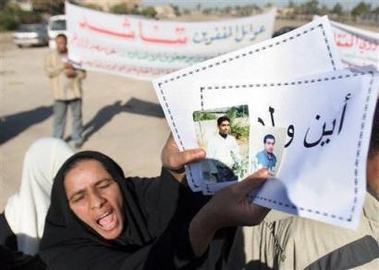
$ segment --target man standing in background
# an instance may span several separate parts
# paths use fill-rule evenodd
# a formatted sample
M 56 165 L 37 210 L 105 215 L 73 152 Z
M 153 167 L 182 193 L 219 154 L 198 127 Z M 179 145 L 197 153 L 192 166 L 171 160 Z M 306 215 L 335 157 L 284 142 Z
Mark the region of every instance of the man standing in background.
M 82 134 L 83 129 L 82 118 L 82 80 L 85 78 L 86 74 L 84 70 L 76 69 L 68 59 L 67 38 L 64 34 L 59 34 L 56 38 L 57 49 L 48 54 L 45 60 L 45 71 L 47 75 L 51 80 L 54 100 L 54 107 L 53 111 L 54 115 L 53 136 L 57 138 L 63 138 L 65 128 L 67 113 L 67 108 L 70 107 L 73 120 L 71 139 L 73 142 L 76 149 L 80 148 L 84 141 Z

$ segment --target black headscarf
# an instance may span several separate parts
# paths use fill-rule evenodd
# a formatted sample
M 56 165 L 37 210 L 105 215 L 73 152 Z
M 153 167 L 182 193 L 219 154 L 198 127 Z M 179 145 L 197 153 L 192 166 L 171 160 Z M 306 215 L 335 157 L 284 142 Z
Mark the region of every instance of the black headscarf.
M 188 234 L 188 227 L 191 220 L 196 213 L 210 199 L 194 192 L 175 181 L 169 172 L 163 169 L 160 177 L 154 178 L 125 178 L 122 169 L 109 157 L 98 152 L 84 151 L 76 154 L 66 161 L 58 172 L 53 185 L 51 197 L 51 204 L 47 215 L 43 237 L 40 246 L 40 254 L 50 269 L 99 269 L 104 270 L 113 269 L 204 269 L 202 265 L 206 264 L 208 269 L 215 269 L 206 261 L 206 256 L 210 255 L 215 262 L 224 255 L 222 236 L 217 240 L 215 258 L 212 251 L 200 258 L 195 258 L 191 246 Z M 118 184 L 124 197 L 124 230 L 116 240 L 106 240 L 78 218 L 70 208 L 64 188 L 64 177 L 75 164 L 84 159 L 93 159 L 99 161 Z
M 136 195 L 136 188 L 133 181 L 125 181 L 124 172 L 117 163 L 107 156 L 101 153 L 92 151 L 85 151 L 76 154 L 66 161 L 58 172 L 52 188 L 51 205 L 49 211 L 47 220 L 52 222 L 56 225 L 73 227 L 81 231 L 85 228 L 88 236 L 95 241 L 99 241 L 105 245 L 112 245 L 111 241 L 102 240 L 96 232 L 84 223 L 74 214 L 70 208 L 65 191 L 64 184 L 64 177 L 73 166 L 82 160 L 90 159 L 99 161 L 119 186 L 123 196 L 124 204 L 125 230 L 122 236 L 123 242 L 130 244 L 143 245 L 151 241 L 152 237 L 149 233 L 146 221 L 146 214 L 139 204 Z

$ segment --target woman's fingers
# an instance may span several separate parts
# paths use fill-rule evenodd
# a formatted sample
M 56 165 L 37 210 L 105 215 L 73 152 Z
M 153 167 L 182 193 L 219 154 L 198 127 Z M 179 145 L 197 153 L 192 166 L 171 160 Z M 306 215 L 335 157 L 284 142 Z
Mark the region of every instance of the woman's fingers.
M 238 194 L 240 198 L 243 198 L 254 189 L 260 186 L 269 176 L 268 170 L 266 169 L 260 169 L 253 174 L 248 176 L 242 181 L 233 186 L 232 187 L 237 194 Z
M 162 162 L 163 166 L 171 170 L 177 171 L 183 169 L 184 165 L 201 160 L 205 158 L 205 151 L 199 148 L 182 151 L 179 151 L 177 146 L 171 133 L 170 133 L 169 137 L 162 151 L 162 156 L 161 154 Z

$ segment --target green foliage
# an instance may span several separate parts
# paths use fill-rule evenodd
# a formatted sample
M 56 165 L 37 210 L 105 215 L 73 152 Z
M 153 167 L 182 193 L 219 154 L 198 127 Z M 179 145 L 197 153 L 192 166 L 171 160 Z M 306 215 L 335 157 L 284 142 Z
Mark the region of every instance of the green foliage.
M 157 14 L 154 8 L 152 7 L 146 7 L 148 8 L 144 8 L 140 13 L 142 15 L 149 18 L 155 18 L 156 14 Z
M 379 7 L 376 8 L 371 11 L 372 15 L 373 14 L 379 15 Z
M 195 122 L 207 120 L 212 120 L 217 119 L 217 116 L 215 114 L 207 112 L 203 112 L 197 111 L 199 112 L 194 112 L 193 115 L 193 119 Z
M 342 16 L 343 14 L 343 8 L 341 4 L 340 3 L 336 3 L 332 10 L 332 13 L 337 14 L 337 15 Z
M 300 9 L 302 14 L 311 15 L 315 14 L 319 14 L 319 10 L 318 5 L 319 4 L 317 0 L 311 0 L 305 3 L 300 5 Z
M 319 11 L 318 15 L 322 15 L 320 16 L 326 15 L 330 12 L 329 11 L 326 5 L 322 5 Z
M 16 15 L 18 15 L 20 24 L 29 24 L 38 23 L 42 22 L 42 17 L 40 13 L 37 13 L 29 11 L 21 11 Z
M 247 173 L 248 169 L 248 160 L 245 159 L 239 160 L 233 151 L 230 152 L 233 160 L 233 165 L 231 169 L 232 169 L 233 173 L 241 178 L 243 178 L 246 173 Z
M 234 122 L 231 123 L 230 131 L 232 135 L 236 137 L 236 139 L 241 140 L 247 140 L 249 136 L 249 126 L 243 126 L 238 124 Z
M 226 111 L 226 115 L 231 119 L 239 117 L 248 117 L 248 106 L 246 105 L 240 105 L 242 106 L 234 107 L 233 107 Z
M 33 10 L 39 12 L 46 12 L 52 15 L 63 14 L 64 14 L 64 6 L 65 0 L 32 0 Z
M 0 0 L 0 10 L 4 10 L 8 4 L 10 0 Z
M 14 30 L 18 27 L 19 23 L 18 17 L 15 14 L 9 13 L 3 11 L 1 12 L 0 13 L 0 29 L 1 31 L 10 30 Z
M 20 9 L 19 6 L 13 3 L 8 3 L 4 10 L 0 11 L 0 30 L 3 31 L 7 31 L 5 30 L 11 31 L 17 29 L 17 27 L 21 24 L 26 24 L 39 23 L 42 21 L 42 17 L 40 13 L 38 13 L 30 11 L 25 11 Z
M 110 13 L 119 14 L 129 14 L 129 10 L 126 4 L 124 3 L 120 4 L 112 5 L 109 10 Z
M 371 8 L 371 4 L 367 4 L 363 1 L 358 4 L 352 9 L 351 14 L 354 17 L 358 17 L 364 14 L 369 13 L 370 13 Z
M 156 12 L 154 8 L 152 7 L 148 7 L 143 9 L 139 9 L 135 7 L 131 8 L 128 8 L 127 4 L 117 4 L 110 7 L 110 13 L 119 14 L 124 14 L 141 15 L 146 17 L 153 18 L 156 16 Z

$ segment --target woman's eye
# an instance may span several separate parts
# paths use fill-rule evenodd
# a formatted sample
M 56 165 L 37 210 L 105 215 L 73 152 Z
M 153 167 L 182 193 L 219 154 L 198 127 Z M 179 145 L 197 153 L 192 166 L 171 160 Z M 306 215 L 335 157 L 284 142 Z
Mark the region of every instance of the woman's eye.
M 72 202 L 75 203 L 82 201 L 84 199 L 84 195 L 79 195 L 81 196 L 76 196 L 72 198 Z
M 106 181 L 100 184 L 99 187 L 99 188 L 103 189 L 108 187 L 112 184 L 112 180 L 108 180 L 110 181 Z
M 108 184 L 102 184 L 104 185 L 100 185 L 99 188 L 103 189 L 108 187 L 110 185 Z

